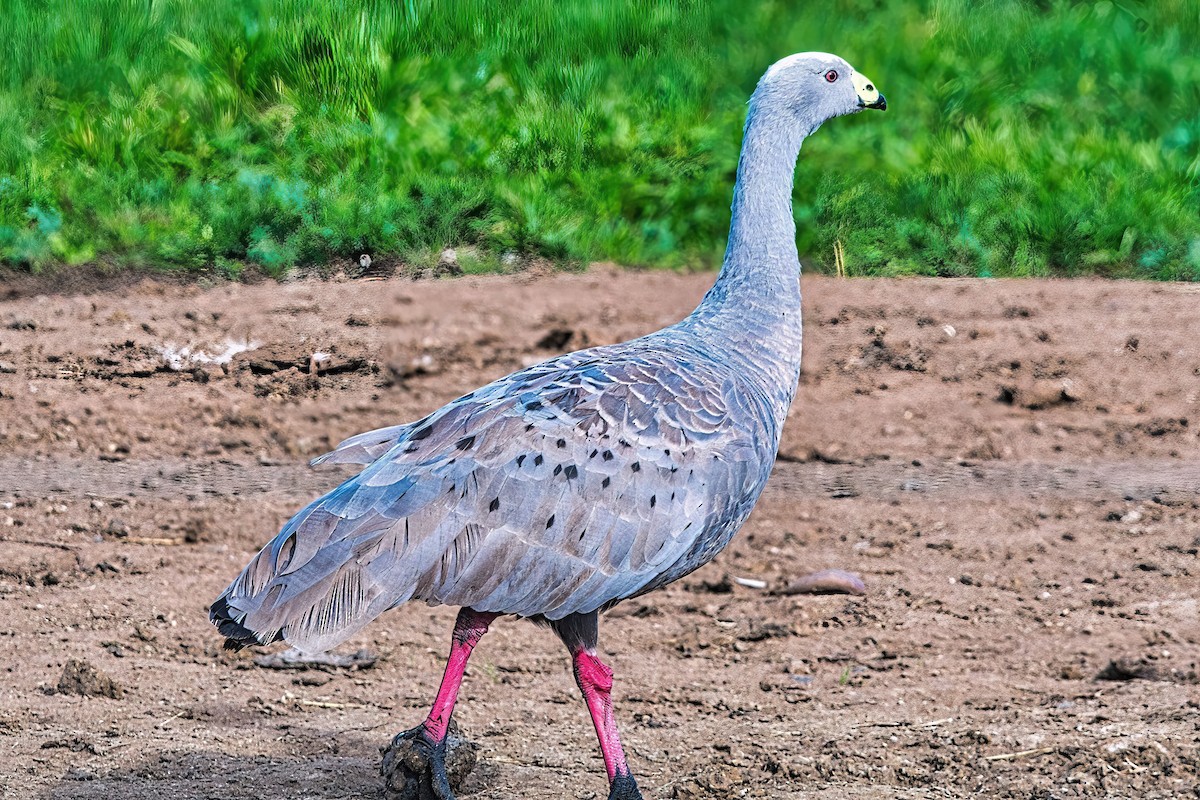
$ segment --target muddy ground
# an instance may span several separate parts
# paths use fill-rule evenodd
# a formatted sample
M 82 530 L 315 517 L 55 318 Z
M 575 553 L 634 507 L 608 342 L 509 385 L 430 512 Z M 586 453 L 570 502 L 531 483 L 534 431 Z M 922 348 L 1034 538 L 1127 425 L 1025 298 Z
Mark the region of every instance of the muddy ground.
M 616 670 L 617 718 L 647 798 L 1159 798 L 1200 796 L 1200 351 L 1198 287 L 1117 282 L 805 280 L 806 367 L 771 485 L 743 532 L 715 562 L 665 591 L 617 607 L 602 626 L 602 645 Z M 224 653 L 205 607 L 291 513 L 346 472 L 309 470 L 304 462 L 353 432 L 416 418 L 489 379 L 566 349 L 627 339 L 678 319 L 697 303 L 713 276 L 593 270 L 587 273 L 414 281 L 402 278 L 201 287 L 144 282 L 71 293 L 13 283 L 0 303 L 0 781 L 4 798 L 381 798 L 378 747 L 422 718 L 439 678 L 454 610 L 411 605 L 387 614 L 341 650 L 375 655 L 369 668 L 291 671 L 256 666 L 262 652 Z M 471 663 L 457 718 L 481 749 L 465 794 L 486 798 L 605 798 L 602 764 L 560 645 L 545 631 L 512 619 L 496 623 Z M 866 596 L 786 596 L 771 592 L 823 567 L 856 571 L 867 584 Z M 227 353 L 228 342 L 259 345 L 222 365 L 192 361 L 194 352 Z M 767 590 L 746 587 L 732 578 L 765 580 Z

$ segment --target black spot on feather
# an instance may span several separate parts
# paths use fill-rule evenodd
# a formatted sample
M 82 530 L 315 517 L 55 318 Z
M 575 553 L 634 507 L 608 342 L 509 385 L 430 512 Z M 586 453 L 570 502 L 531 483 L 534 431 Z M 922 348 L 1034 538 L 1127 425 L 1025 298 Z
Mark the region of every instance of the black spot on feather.
M 516 459 L 517 468 L 521 467 L 526 457 L 526 454 L 520 454 Z
M 631 466 L 631 470 L 635 473 L 640 472 L 641 468 L 640 462 L 634 462 Z
M 534 411 L 542 408 L 542 403 L 539 401 L 531 401 L 524 406 L 527 411 Z
M 602 456 L 604 461 L 610 461 L 615 457 L 611 450 L 605 450 Z
M 656 495 L 652 495 L 652 496 L 649 503 L 651 508 L 655 508 L 657 500 L 656 499 Z
M 535 466 L 541 466 L 544 462 L 544 458 L 541 454 L 537 454 L 534 459 Z
M 460 450 L 465 450 L 471 447 L 474 443 L 476 437 L 473 435 L 469 435 L 462 438 L 456 442 L 455 447 Z
M 608 488 L 611 483 L 611 477 L 605 477 L 602 481 L 602 488 Z
M 556 442 L 557 448 L 565 448 L 566 444 L 565 439 L 559 438 Z
M 561 464 L 555 466 L 553 473 L 554 476 L 558 476 L 564 470 Z
M 548 519 L 546 523 L 546 530 L 552 527 L 554 523 L 555 519 L 555 515 L 551 515 Z
M 413 432 L 409 437 L 410 441 L 417 441 L 422 440 L 430 436 L 433 431 L 433 425 L 431 424 L 423 427 Z
M 499 509 L 500 503 L 499 496 L 490 501 L 489 508 L 489 512 L 494 512 Z
M 565 470 L 565 477 L 568 479 L 575 479 L 578 475 L 578 468 L 574 465 L 568 465 Z

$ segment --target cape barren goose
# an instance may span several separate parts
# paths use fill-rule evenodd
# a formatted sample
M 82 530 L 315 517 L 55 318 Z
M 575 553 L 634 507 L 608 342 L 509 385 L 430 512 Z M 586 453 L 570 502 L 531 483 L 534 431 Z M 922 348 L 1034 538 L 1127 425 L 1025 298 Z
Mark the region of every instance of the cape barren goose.
M 802 53 L 783 59 L 766 71 L 750 101 L 732 206 L 732 222 L 722 272 L 697 309 L 680 323 L 630 342 L 569 353 L 512 374 L 470 393 L 418 421 L 357 435 L 312 463 L 366 464 L 362 471 L 297 513 L 212 605 L 211 618 L 232 648 L 283 640 L 304 651 L 322 651 L 337 645 L 386 610 L 413 599 L 460 607 L 442 684 L 427 719 L 392 742 L 404 752 L 389 783 L 409 781 L 407 795 L 452 800 L 444 759 L 451 716 L 468 657 L 495 618 L 510 614 L 546 624 L 563 639 L 597 733 L 613 800 L 641 798 L 620 743 L 610 694 L 614 676 L 597 654 L 599 612 L 687 575 L 719 554 L 746 519 L 769 477 L 802 364 L 799 267 L 791 202 L 794 167 L 803 139 L 831 117 L 887 107 L 883 95 L 841 57 L 822 53 Z

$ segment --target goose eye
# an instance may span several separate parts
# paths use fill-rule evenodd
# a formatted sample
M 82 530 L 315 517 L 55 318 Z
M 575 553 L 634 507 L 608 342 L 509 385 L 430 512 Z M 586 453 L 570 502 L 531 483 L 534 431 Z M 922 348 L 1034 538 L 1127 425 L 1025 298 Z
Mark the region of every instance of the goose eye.
M 831 69 L 825 73 L 825 78 L 829 83 L 835 82 L 838 78 L 838 72 Z

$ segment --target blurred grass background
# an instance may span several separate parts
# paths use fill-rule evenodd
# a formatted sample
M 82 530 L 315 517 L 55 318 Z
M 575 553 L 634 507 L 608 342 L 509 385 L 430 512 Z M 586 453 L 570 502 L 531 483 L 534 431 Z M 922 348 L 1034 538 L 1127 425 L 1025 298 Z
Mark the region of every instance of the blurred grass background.
M 884 90 L 891 110 L 828 124 L 805 145 L 797 175 L 795 210 L 806 267 L 830 265 L 839 242 L 849 274 L 1026 275 L 1104 274 L 1200 281 L 1200 8 L 1194 0 L 978 0 L 830 0 L 821 4 L 779 2 L 415 0 L 7 0 L 0 25 L 0 262 L 35 271 L 85 264 L 239 275 L 248 263 L 275 276 L 366 252 L 419 262 L 446 246 L 470 246 L 469 269 L 500 269 L 502 253 L 652 266 L 716 266 L 722 256 L 746 99 L 767 65 L 796 50 L 828 50 L 845 56 Z

